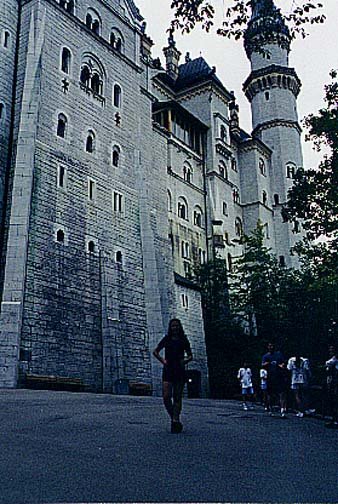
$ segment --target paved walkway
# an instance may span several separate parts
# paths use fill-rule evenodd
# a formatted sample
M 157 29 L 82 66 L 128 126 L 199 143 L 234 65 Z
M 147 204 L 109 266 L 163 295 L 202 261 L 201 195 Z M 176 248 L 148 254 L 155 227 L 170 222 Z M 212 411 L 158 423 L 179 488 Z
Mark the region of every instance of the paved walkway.
M 0 504 L 147 502 L 338 502 L 338 432 L 325 429 L 321 421 L 309 418 L 300 419 L 293 416 L 285 420 L 267 417 L 260 406 L 254 412 L 243 412 L 239 403 L 233 401 L 185 400 L 183 417 L 184 433 L 177 435 L 170 434 L 169 423 L 159 398 L 152 398 L 19 390 L 13 391 L 0 390 L 0 415 L 2 427 L 0 435 Z

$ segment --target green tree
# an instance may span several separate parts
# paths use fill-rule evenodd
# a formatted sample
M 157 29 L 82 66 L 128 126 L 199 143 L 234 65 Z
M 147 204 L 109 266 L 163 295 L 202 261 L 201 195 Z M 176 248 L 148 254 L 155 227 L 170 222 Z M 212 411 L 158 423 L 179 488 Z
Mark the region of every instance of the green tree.
M 173 0 L 171 6 L 174 12 L 174 17 L 171 23 L 170 31 L 180 30 L 187 33 L 191 31 L 197 24 L 207 31 L 213 26 L 215 13 L 215 0 Z M 224 18 L 223 25 L 216 30 L 220 35 L 237 40 L 242 38 L 248 23 L 251 17 L 251 9 L 258 3 L 262 2 L 262 0 L 226 0 L 224 3 Z M 306 24 L 323 23 L 326 17 L 321 13 L 322 3 L 304 0 L 300 0 L 292 4 L 291 9 L 289 9 L 290 4 L 286 1 L 285 8 L 282 12 L 284 18 L 289 25 L 291 35 L 293 38 L 299 35 L 304 38 L 307 35 L 306 30 Z M 272 0 L 265 0 L 268 9 L 271 7 Z
M 295 178 L 293 187 L 289 191 L 287 204 L 284 210 L 285 219 L 292 220 L 302 219 L 302 224 L 309 241 L 322 237 L 326 238 L 326 247 L 337 255 L 338 207 L 338 90 L 337 72 L 332 70 L 331 75 L 332 81 L 325 88 L 325 100 L 326 106 L 317 113 L 309 115 L 304 121 L 308 131 L 306 139 L 314 142 L 315 149 L 320 150 L 324 147 L 330 152 L 325 155 L 319 167 L 306 170 L 298 170 Z M 300 254 L 309 251 L 309 246 L 298 248 Z M 325 246 L 321 245 L 319 249 L 326 259 Z

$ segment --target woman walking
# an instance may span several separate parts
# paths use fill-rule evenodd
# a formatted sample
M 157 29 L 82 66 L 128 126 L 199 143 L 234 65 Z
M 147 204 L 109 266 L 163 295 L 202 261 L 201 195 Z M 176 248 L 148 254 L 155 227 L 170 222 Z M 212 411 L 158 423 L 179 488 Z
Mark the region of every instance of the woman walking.
M 185 365 L 193 359 L 189 341 L 184 332 L 181 323 L 179 319 L 174 318 L 169 322 L 168 333 L 159 343 L 152 354 L 163 364 L 162 383 L 163 382 L 162 388 L 164 405 L 171 419 L 171 433 L 180 433 L 184 427 L 180 421 L 180 417 L 182 406 L 182 398 L 185 381 Z M 164 349 L 165 351 L 164 359 L 159 353 Z

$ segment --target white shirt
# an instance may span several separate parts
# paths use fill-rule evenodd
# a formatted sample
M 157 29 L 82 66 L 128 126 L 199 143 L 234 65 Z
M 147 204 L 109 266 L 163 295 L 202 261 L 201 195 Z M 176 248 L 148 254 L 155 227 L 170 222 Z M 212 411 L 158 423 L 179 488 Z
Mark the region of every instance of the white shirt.
M 291 371 L 291 385 L 300 384 L 307 384 L 309 380 L 310 376 L 310 369 L 309 360 L 305 358 L 301 357 L 300 360 L 300 365 L 298 368 L 296 365 L 296 357 L 293 357 L 288 360 L 287 369 Z
M 252 373 L 250 368 L 240 368 L 237 376 L 241 383 L 242 388 L 247 388 L 252 387 Z

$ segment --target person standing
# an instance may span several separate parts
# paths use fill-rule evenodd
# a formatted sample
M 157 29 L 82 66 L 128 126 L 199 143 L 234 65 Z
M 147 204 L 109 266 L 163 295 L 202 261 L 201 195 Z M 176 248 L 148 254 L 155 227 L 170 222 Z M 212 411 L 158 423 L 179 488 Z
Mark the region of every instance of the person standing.
M 185 365 L 193 359 L 190 343 L 184 332 L 180 319 L 172 318 L 169 323 L 167 335 L 161 340 L 153 352 L 154 357 L 161 362 L 163 366 L 162 379 L 162 392 L 164 405 L 171 419 L 171 433 L 180 433 L 184 427 L 180 421 L 180 416 L 182 408 L 182 398 L 185 381 Z M 159 354 L 164 348 L 165 354 L 164 358 Z
M 265 411 L 269 411 L 269 405 L 267 393 L 267 378 L 268 374 L 266 369 L 262 368 L 260 370 L 260 385 L 262 396 L 262 400 Z
M 309 383 L 311 375 L 309 359 L 302 357 L 297 353 L 295 357 L 291 357 L 288 361 L 287 367 L 291 374 L 291 389 L 294 395 L 297 408 L 297 416 L 301 418 L 305 415 L 303 413 L 310 414 L 315 412 L 315 410 L 309 409 Z
M 254 391 L 252 381 L 252 372 L 250 368 L 246 362 L 244 362 L 242 367 L 239 370 L 237 376 L 240 382 L 241 386 L 243 405 L 243 409 L 247 412 L 248 408 L 253 409 L 253 406 L 248 406 L 248 401 L 249 397 L 253 398 Z
M 327 422 L 324 425 L 329 428 L 338 428 L 338 361 L 336 349 L 332 344 L 329 348 L 329 358 L 326 362 L 326 384 L 327 404 L 326 413 L 332 418 Z
M 262 368 L 267 371 L 267 396 L 268 408 L 270 415 L 273 415 L 273 407 L 275 406 L 277 397 L 278 397 L 278 402 L 281 409 L 281 414 L 284 419 L 286 415 L 285 401 L 281 400 L 281 389 L 284 389 L 284 378 L 285 376 L 284 369 L 278 368 L 285 360 L 281 351 L 276 351 L 274 343 L 269 342 L 267 346 L 267 353 L 262 356 Z

